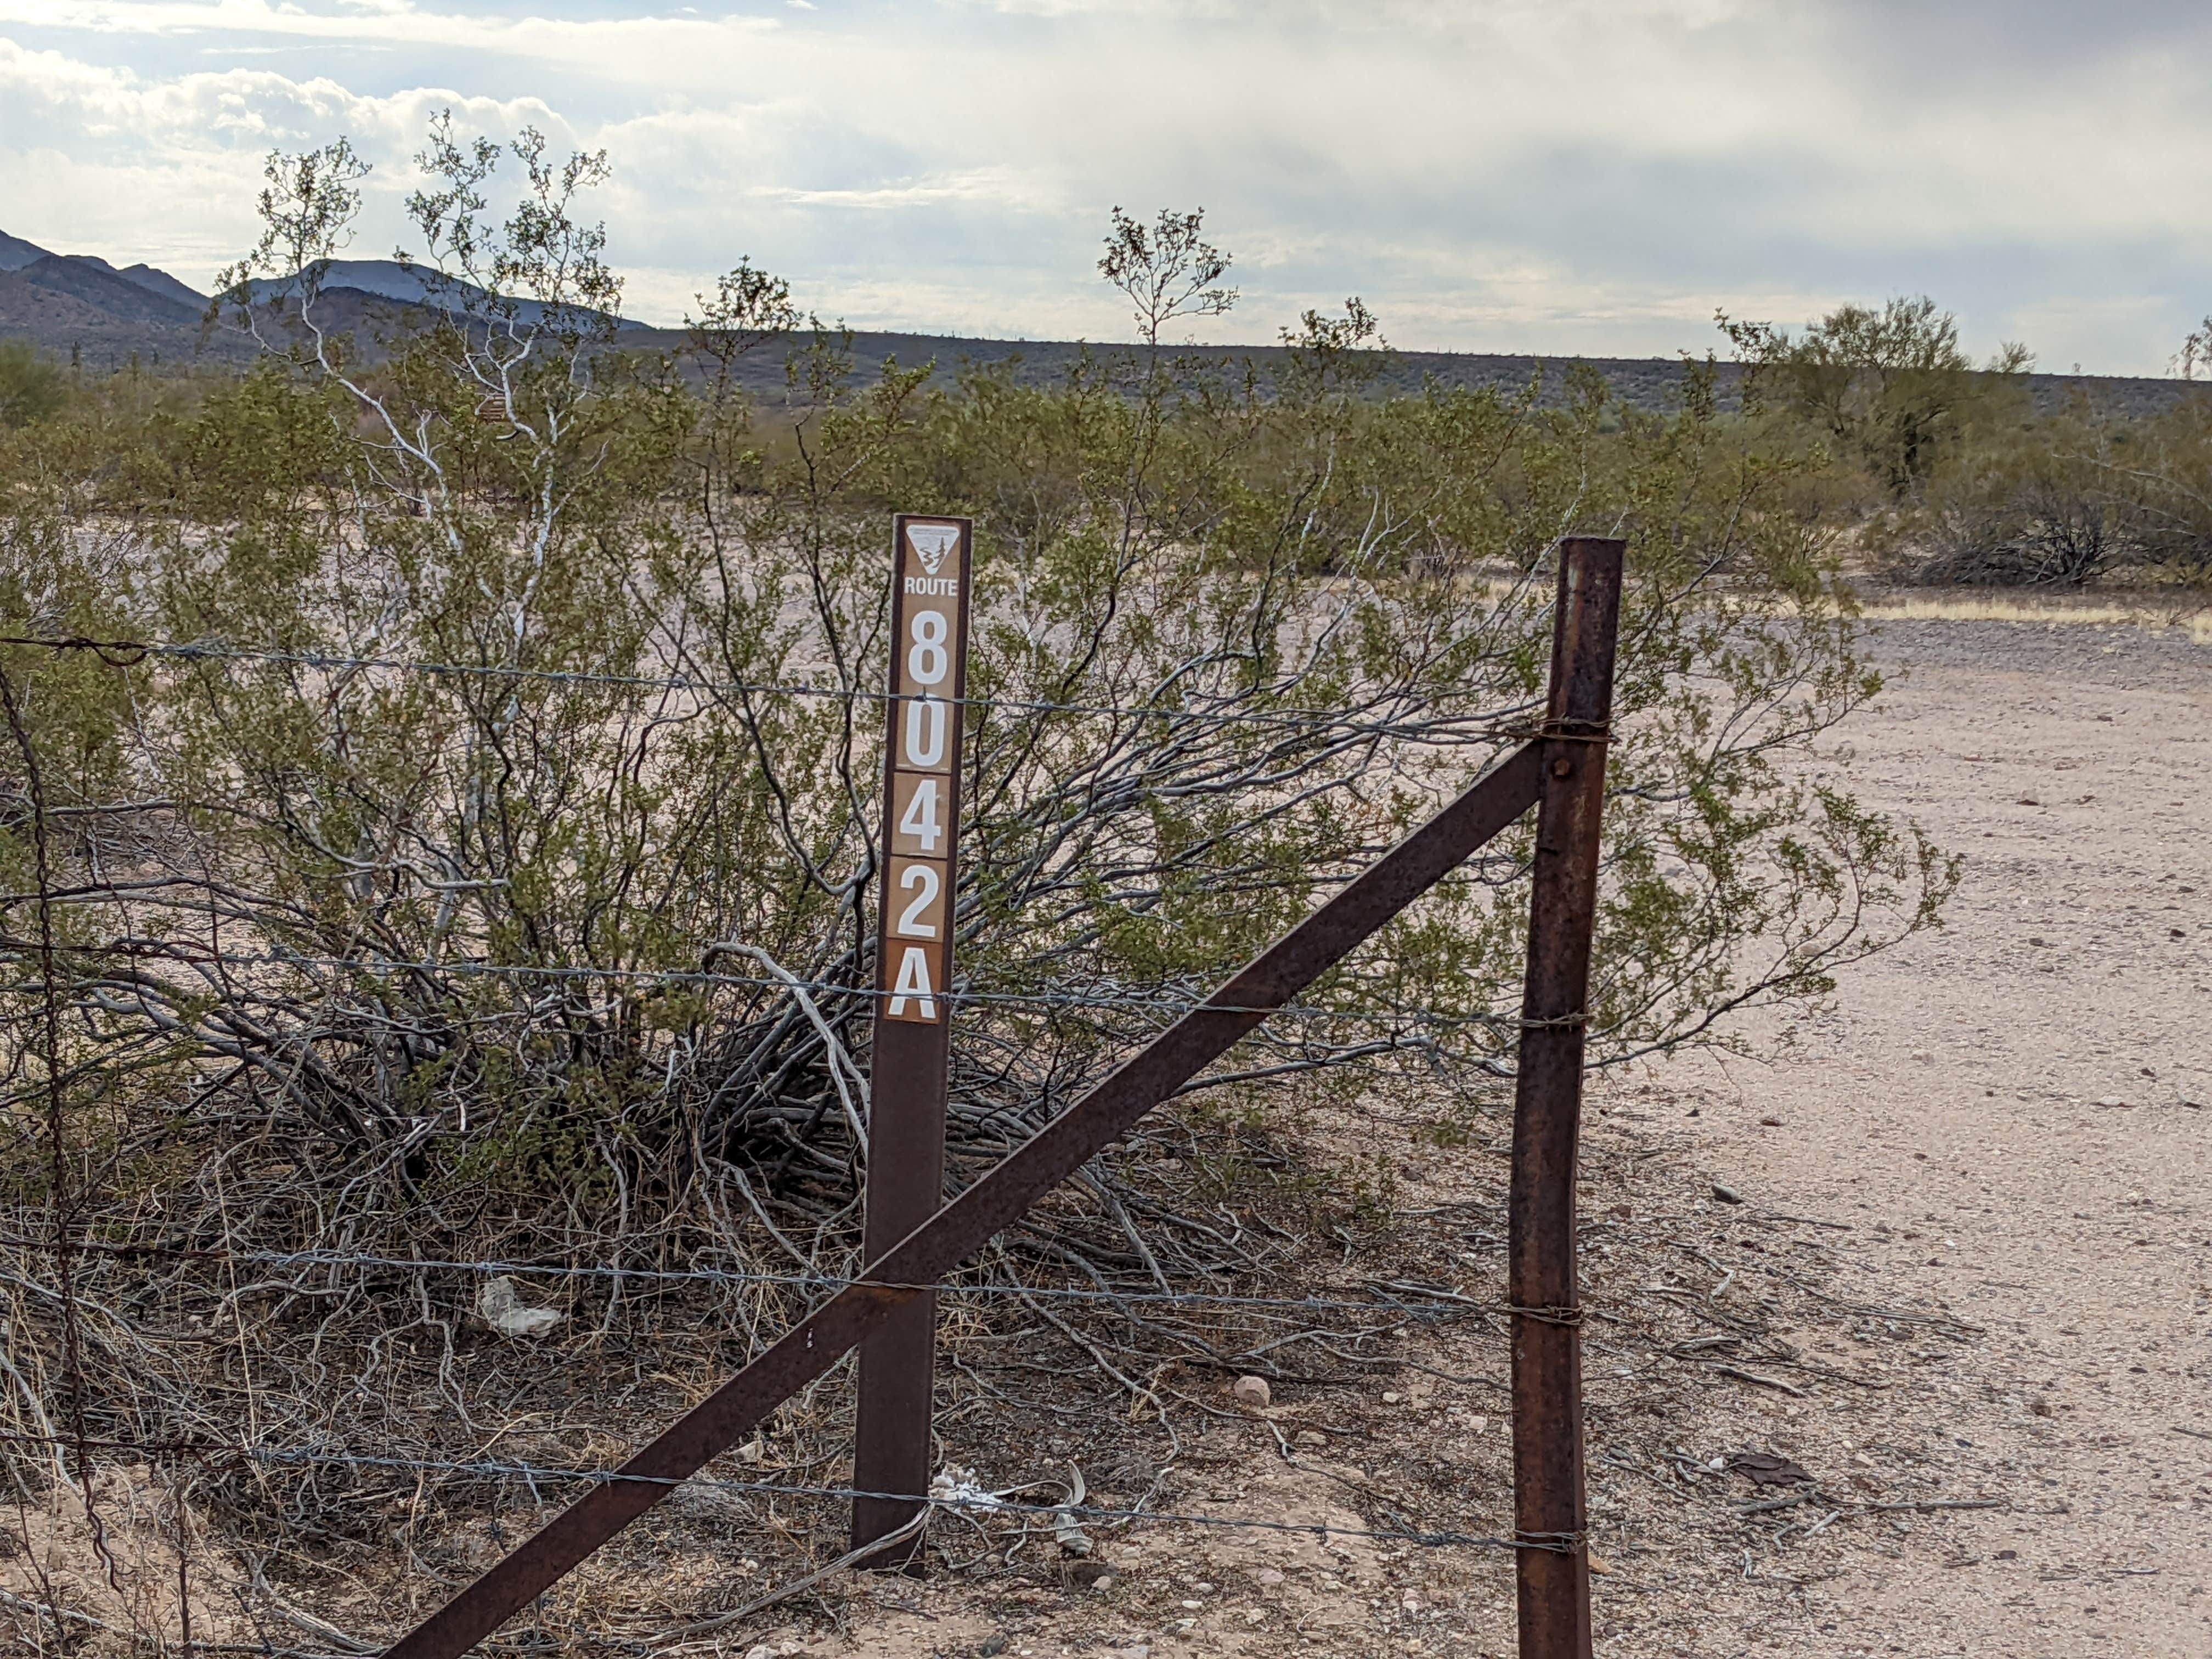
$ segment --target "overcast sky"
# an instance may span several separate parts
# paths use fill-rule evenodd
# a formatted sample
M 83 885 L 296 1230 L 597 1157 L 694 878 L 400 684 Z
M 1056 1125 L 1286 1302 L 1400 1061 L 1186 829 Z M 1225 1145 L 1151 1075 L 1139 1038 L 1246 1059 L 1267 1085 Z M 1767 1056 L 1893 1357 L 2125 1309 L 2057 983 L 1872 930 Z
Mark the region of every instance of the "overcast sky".
M 2021 338 L 2048 369 L 2159 374 L 2212 299 L 2212 7 L 2201 0 L 776 0 L 654 8 L 588 0 L 0 0 L 0 228 L 58 250 L 152 261 L 199 285 L 250 242 L 261 158 L 347 135 L 377 166 L 356 253 L 387 255 L 404 234 L 398 204 L 431 112 L 497 137 L 535 123 L 564 147 L 607 149 L 617 179 L 598 199 L 633 315 L 676 321 L 693 293 L 744 253 L 791 277 L 801 302 L 866 327 L 1120 338 L 1127 323 L 1092 269 L 1109 207 L 1203 206 L 1244 295 L 1212 338 L 1264 342 L 1302 308 L 1360 293 L 1402 347 L 1657 356 L 1715 344 L 1712 312 L 1797 323 L 1841 301 L 1926 291 L 1955 311 L 1978 353 Z

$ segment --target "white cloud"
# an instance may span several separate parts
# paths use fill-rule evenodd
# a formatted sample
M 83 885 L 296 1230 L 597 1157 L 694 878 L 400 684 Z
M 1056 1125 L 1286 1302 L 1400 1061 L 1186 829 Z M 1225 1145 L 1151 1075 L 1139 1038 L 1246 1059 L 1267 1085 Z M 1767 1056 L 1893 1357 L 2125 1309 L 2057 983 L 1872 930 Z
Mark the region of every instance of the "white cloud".
M 1958 310 L 1978 346 L 2023 332 L 2049 362 L 2155 372 L 2212 295 L 2200 286 L 2212 235 L 2192 207 L 2212 193 L 2212 117 L 2195 87 L 2212 19 L 2158 3 L 2103 21 L 2058 0 L 2019 0 L 2001 24 L 1965 0 L 971 0 L 626 14 L 617 0 L 0 0 L 0 228 L 52 244 L 173 262 L 197 281 L 246 239 L 262 152 L 350 133 L 382 170 L 364 250 L 397 237 L 396 192 L 428 113 L 450 103 L 464 123 L 502 134 L 534 122 L 564 143 L 611 149 L 618 180 L 603 203 L 636 307 L 665 318 L 741 252 L 792 274 L 808 301 L 871 324 L 1018 332 L 1119 330 L 1119 309 L 1090 275 L 1107 207 L 1205 204 L 1248 295 L 1231 334 L 1263 339 L 1301 307 L 1363 293 L 1406 346 L 1661 353 L 1706 343 L 1713 307 L 1796 321 L 1838 300 L 1926 289 Z

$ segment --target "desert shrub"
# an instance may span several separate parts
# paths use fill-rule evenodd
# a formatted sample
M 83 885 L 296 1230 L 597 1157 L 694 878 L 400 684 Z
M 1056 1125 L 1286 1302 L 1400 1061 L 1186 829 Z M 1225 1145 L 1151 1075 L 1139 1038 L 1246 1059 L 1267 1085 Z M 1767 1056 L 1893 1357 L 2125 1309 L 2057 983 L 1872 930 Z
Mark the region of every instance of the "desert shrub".
M 65 398 L 65 383 L 62 370 L 37 354 L 26 342 L 0 342 L 0 427 L 21 427 L 50 417 L 62 407 Z
M 1919 499 L 1886 516 L 1868 538 L 1893 574 L 1912 582 L 2081 586 L 2108 579 L 2201 580 L 2212 544 L 2212 449 L 2203 410 L 2191 404 L 2154 417 L 2123 422 L 2102 418 L 2086 403 L 2059 416 L 1981 436 L 1929 483 Z
M 2197 397 L 2155 419 L 2136 422 L 2099 453 L 2103 487 L 2126 501 L 2136 544 L 2136 562 L 2154 579 L 2201 586 L 2212 580 L 2212 398 Z
M 7 631 L 161 642 L 144 657 L 9 648 L 0 657 L 48 768 L 73 1085 L 86 1111 L 130 1078 L 128 1126 L 100 1117 L 106 1190 L 185 1189 L 167 1212 L 285 1243 L 336 1234 L 442 1250 L 588 1247 L 603 1261 L 774 1254 L 805 1221 L 810 1266 L 844 1259 L 862 1147 L 889 510 L 972 514 L 978 548 L 953 1116 L 956 1180 L 1030 1131 L 1183 1001 L 1231 969 L 1513 743 L 1539 702 L 1549 635 L 1547 550 L 1565 532 L 1620 529 L 1632 544 L 1592 1036 L 1603 1062 L 1720 1035 L 1729 1010 L 1824 994 L 1838 967 L 1932 922 L 1951 872 L 1915 831 L 1793 775 L 1790 759 L 1871 696 L 1826 520 L 1804 507 L 1807 462 L 1717 415 L 1707 374 L 1674 416 L 1625 412 L 1587 375 L 1563 406 L 1462 390 L 1370 402 L 1371 318 L 1306 316 L 1273 396 L 1236 362 L 1162 344 L 1182 307 L 1225 303 L 1214 255 L 1187 216 L 1109 248 L 1145 345 L 1091 354 L 1054 390 L 985 372 L 933 392 L 921 365 L 857 381 L 836 330 L 799 330 L 781 286 L 741 269 L 703 308 L 687 362 L 626 360 L 605 325 L 619 293 L 571 207 L 599 164 L 553 165 L 526 139 L 521 209 L 502 224 L 483 207 L 497 155 L 438 132 L 415 210 L 453 303 L 381 355 L 319 326 L 319 272 L 351 219 L 358 169 L 342 149 L 272 163 L 268 239 L 233 291 L 270 358 L 242 381 L 107 434 L 101 458 L 43 452 L 74 483 L 18 495 Z M 1259 1104 L 1407 1075 L 1445 1090 L 1476 1086 L 1510 1055 L 1520 975 L 1526 836 L 1505 837 L 1248 1044 L 1214 1087 Z M 1133 1273 L 1213 1256 L 1199 1228 L 1134 1244 L 1124 1176 L 1102 1166 L 1083 1205 L 1032 1219 L 1025 1248 Z M 788 397 L 766 410 L 738 395 L 730 366 L 764 338 L 789 351 Z M 11 950 L 33 892 L 21 775 L 6 826 Z M 25 1031 L 37 1000 L 18 975 L 7 1014 Z

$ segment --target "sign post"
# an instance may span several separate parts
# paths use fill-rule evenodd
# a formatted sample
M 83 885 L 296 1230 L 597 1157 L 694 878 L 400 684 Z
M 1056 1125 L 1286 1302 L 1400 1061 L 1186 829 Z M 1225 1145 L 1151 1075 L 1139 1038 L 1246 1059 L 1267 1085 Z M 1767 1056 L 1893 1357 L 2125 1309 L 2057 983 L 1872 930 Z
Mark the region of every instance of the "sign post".
M 951 974 L 962 730 L 966 671 L 972 528 L 969 520 L 899 515 L 894 524 L 892 650 L 887 712 L 876 1014 L 873 1030 L 864 1255 L 872 1261 L 933 1214 L 941 1206 L 950 1031 L 946 994 Z M 860 1346 L 854 1484 L 858 1492 L 898 1495 L 854 1499 L 852 1544 L 858 1550 L 905 1527 L 919 1514 L 932 1469 L 935 1297 L 927 1292 L 908 1301 Z M 872 1565 L 919 1569 L 921 1539 L 916 1534 L 885 1548 Z

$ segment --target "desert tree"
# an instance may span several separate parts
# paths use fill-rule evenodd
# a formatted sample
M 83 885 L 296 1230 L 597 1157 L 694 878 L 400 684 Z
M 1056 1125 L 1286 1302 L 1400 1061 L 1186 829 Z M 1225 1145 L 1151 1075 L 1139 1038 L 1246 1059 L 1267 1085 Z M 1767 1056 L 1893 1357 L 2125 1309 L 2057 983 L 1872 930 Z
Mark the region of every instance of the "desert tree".
M 1956 319 L 1927 297 L 1891 299 L 1878 310 L 1854 304 L 1843 305 L 1796 336 L 1767 324 L 1717 317 L 1743 367 L 1746 400 L 1754 407 L 1771 392 L 1783 405 L 1816 425 L 1853 457 L 1865 463 L 1894 496 L 1906 495 L 1927 479 L 1947 446 L 2033 361 L 2025 346 L 2008 342 L 1979 369 L 1960 347 Z

